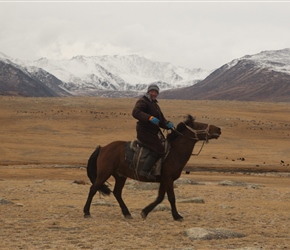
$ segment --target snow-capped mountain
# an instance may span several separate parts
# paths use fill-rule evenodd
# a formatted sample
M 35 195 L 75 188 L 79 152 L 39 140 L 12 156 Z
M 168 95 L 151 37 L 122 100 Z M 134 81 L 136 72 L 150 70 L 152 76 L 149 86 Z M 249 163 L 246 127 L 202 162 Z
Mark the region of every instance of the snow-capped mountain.
M 187 69 L 168 63 L 155 62 L 136 55 L 122 56 L 94 56 L 90 57 L 80 56 L 73 57 L 69 60 L 51 60 L 43 58 L 33 62 L 29 62 L 11 58 L 0 52 L 0 95 L 47 96 L 88 95 L 115 97 L 130 97 L 139 95 L 145 91 L 149 83 L 156 82 L 162 90 L 159 98 L 192 99 L 259 101 L 290 101 L 290 48 L 273 51 L 263 51 L 254 55 L 247 55 L 238 59 L 235 59 L 212 72 L 200 69 Z
M 273 51 L 263 51 L 254 55 L 247 55 L 241 58 L 233 60 L 226 64 L 216 70 L 203 80 L 192 86 L 173 90 L 169 90 L 161 93 L 160 98 L 193 99 L 201 100 L 202 99 L 254 101 L 273 101 L 290 102 L 290 48 L 286 49 Z
M 241 58 L 233 60 L 224 66 L 229 69 L 233 67 L 241 61 L 252 61 L 255 65 L 256 68 L 263 68 L 271 70 L 278 72 L 285 73 L 290 75 L 290 48 L 280 50 L 264 51 L 254 55 L 247 55 Z
M 58 84 L 62 89 L 73 95 L 110 95 L 110 93 L 114 93 L 120 96 L 126 92 L 131 92 L 130 96 L 135 96 L 140 92 L 144 92 L 150 83 L 157 82 L 162 90 L 190 86 L 205 78 L 211 71 L 199 69 L 188 69 L 176 66 L 170 63 L 155 62 L 140 56 L 136 55 L 121 56 L 117 55 L 113 56 L 93 56 L 89 57 L 83 56 L 76 56 L 68 60 L 50 60 L 46 58 L 42 58 L 36 61 L 22 61 L 18 59 L 13 59 L 3 54 L 0 54 L 0 60 L 21 69 L 35 78 L 37 78 L 41 70 L 60 80 L 62 84 Z M 40 81 L 45 80 L 42 74 Z
M 49 73 L 42 69 L 34 67 L 25 67 L 24 65 L 18 64 L 11 58 L 1 53 L 0 54 L 0 95 L 9 95 L 32 96 L 38 97 L 41 96 L 67 96 L 71 94 L 64 89 L 60 86 L 63 84 L 61 81 Z

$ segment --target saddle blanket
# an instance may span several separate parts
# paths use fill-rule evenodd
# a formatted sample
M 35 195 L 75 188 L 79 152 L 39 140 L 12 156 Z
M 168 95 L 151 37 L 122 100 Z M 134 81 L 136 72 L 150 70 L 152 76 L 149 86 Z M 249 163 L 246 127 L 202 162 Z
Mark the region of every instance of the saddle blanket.
M 126 142 L 125 147 L 125 159 L 128 163 L 130 168 L 134 170 L 135 170 L 136 174 L 140 172 L 145 161 L 151 150 L 147 147 L 137 140 L 133 140 L 135 141 L 130 141 Z M 154 175 L 160 175 L 161 173 L 161 167 L 163 159 L 161 157 L 153 167 L 151 173 Z

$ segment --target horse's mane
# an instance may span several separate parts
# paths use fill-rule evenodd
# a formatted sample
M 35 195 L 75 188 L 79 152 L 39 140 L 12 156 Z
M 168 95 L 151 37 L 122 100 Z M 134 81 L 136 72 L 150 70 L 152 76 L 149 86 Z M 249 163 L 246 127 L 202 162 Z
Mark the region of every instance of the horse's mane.
M 173 130 L 172 133 L 168 134 L 167 136 L 167 140 L 170 142 L 174 140 L 174 139 L 180 135 L 178 132 L 182 133 L 186 128 L 185 124 L 186 125 L 187 125 L 191 127 L 193 127 L 193 124 L 195 120 L 194 116 L 193 118 L 189 113 L 186 117 L 186 119 L 182 122 L 181 122 L 177 125 L 175 130 L 179 131 L 177 132 Z

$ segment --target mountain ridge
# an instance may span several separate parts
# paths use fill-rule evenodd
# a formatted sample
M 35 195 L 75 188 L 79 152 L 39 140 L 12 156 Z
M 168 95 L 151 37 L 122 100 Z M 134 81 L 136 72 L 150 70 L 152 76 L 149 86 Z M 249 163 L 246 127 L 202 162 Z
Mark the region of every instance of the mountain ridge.
M 42 70 L 48 73 L 58 79 L 58 86 L 72 95 L 98 95 L 110 91 L 118 91 L 122 92 L 127 91 L 132 92 L 131 95 L 137 95 L 146 90 L 148 84 L 158 82 L 163 90 L 193 85 L 206 77 L 211 71 L 200 69 L 195 69 L 191 70 L 168 63 L 156 62 L 140 56 L 136 55 L 121 56 L 117 55 L 113 56 L 75 56 L 67 60 L 50 60 L 46 58 L 41 58 L 35 61 L 24 61 L 17 59 L 10 58 L 2 53 L 0 53 L 0 60 L 19 68 L 24 72 L 37 78 L 39 76 L 35 72 Z M 37 79 L 41 81 L 44 79 L 42 75 L 42 79 Z
M 45 96 L 86 96 L 117 97 L 135 97 L 144 93 L 149 83 L 157 83 L 161 90 L 159 98 L 176 99 L 193 99 L 253 101 L 290 102 L 290 48 L 279 50 L 263 51 L 257 54 L 244 56 L 233 60 L 212 71 L 208 71 L 201 69 L 189 69 L 177 66 L 170 63 L 153 61 L 137 55 L 89 56 L 78 55 L 66 60 L 50 60 L 44 57 L 32 62 L 11 58 L 0 52 L 0 95 Z
M 220 100 L 254 101 L 285 102 L 290 102 L 290 49 L 282 49 L 284 50 L 272 51 L 264 51 L 252 56 L 248 55 L 230 62 L 217 69 L 203 80 L 196 84 L 188 87 L 165 91 L 160 94 L 160 98 L 173 99 Z

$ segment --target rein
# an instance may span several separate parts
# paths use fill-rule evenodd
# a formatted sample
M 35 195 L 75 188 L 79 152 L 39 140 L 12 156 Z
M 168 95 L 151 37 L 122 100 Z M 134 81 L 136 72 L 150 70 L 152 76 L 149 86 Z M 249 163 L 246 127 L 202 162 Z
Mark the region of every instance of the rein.
M 184 123 L 184 124 L 188 130 L 189 130 L 194 133 L 194 137 L 188 137 L 183 134 L 175 129 L 175 128 L 172 129 L 180 135 L 188 139 L 197 141 L 201 140 L 198 137 L 199 134 L 205 134 L 206 138 L 203 142 L 203 143 L 198 153 L 196 154 L 192 154 L 190 155 L 195 155 L 195 156 L 199 155 L 202 150 L 205 143 L 208 143 L 210 134 L 209 133 L 209 129 L 210 125 L 208 124 L 207 128 L 204 130 L 196 130 L 190 127 Z

